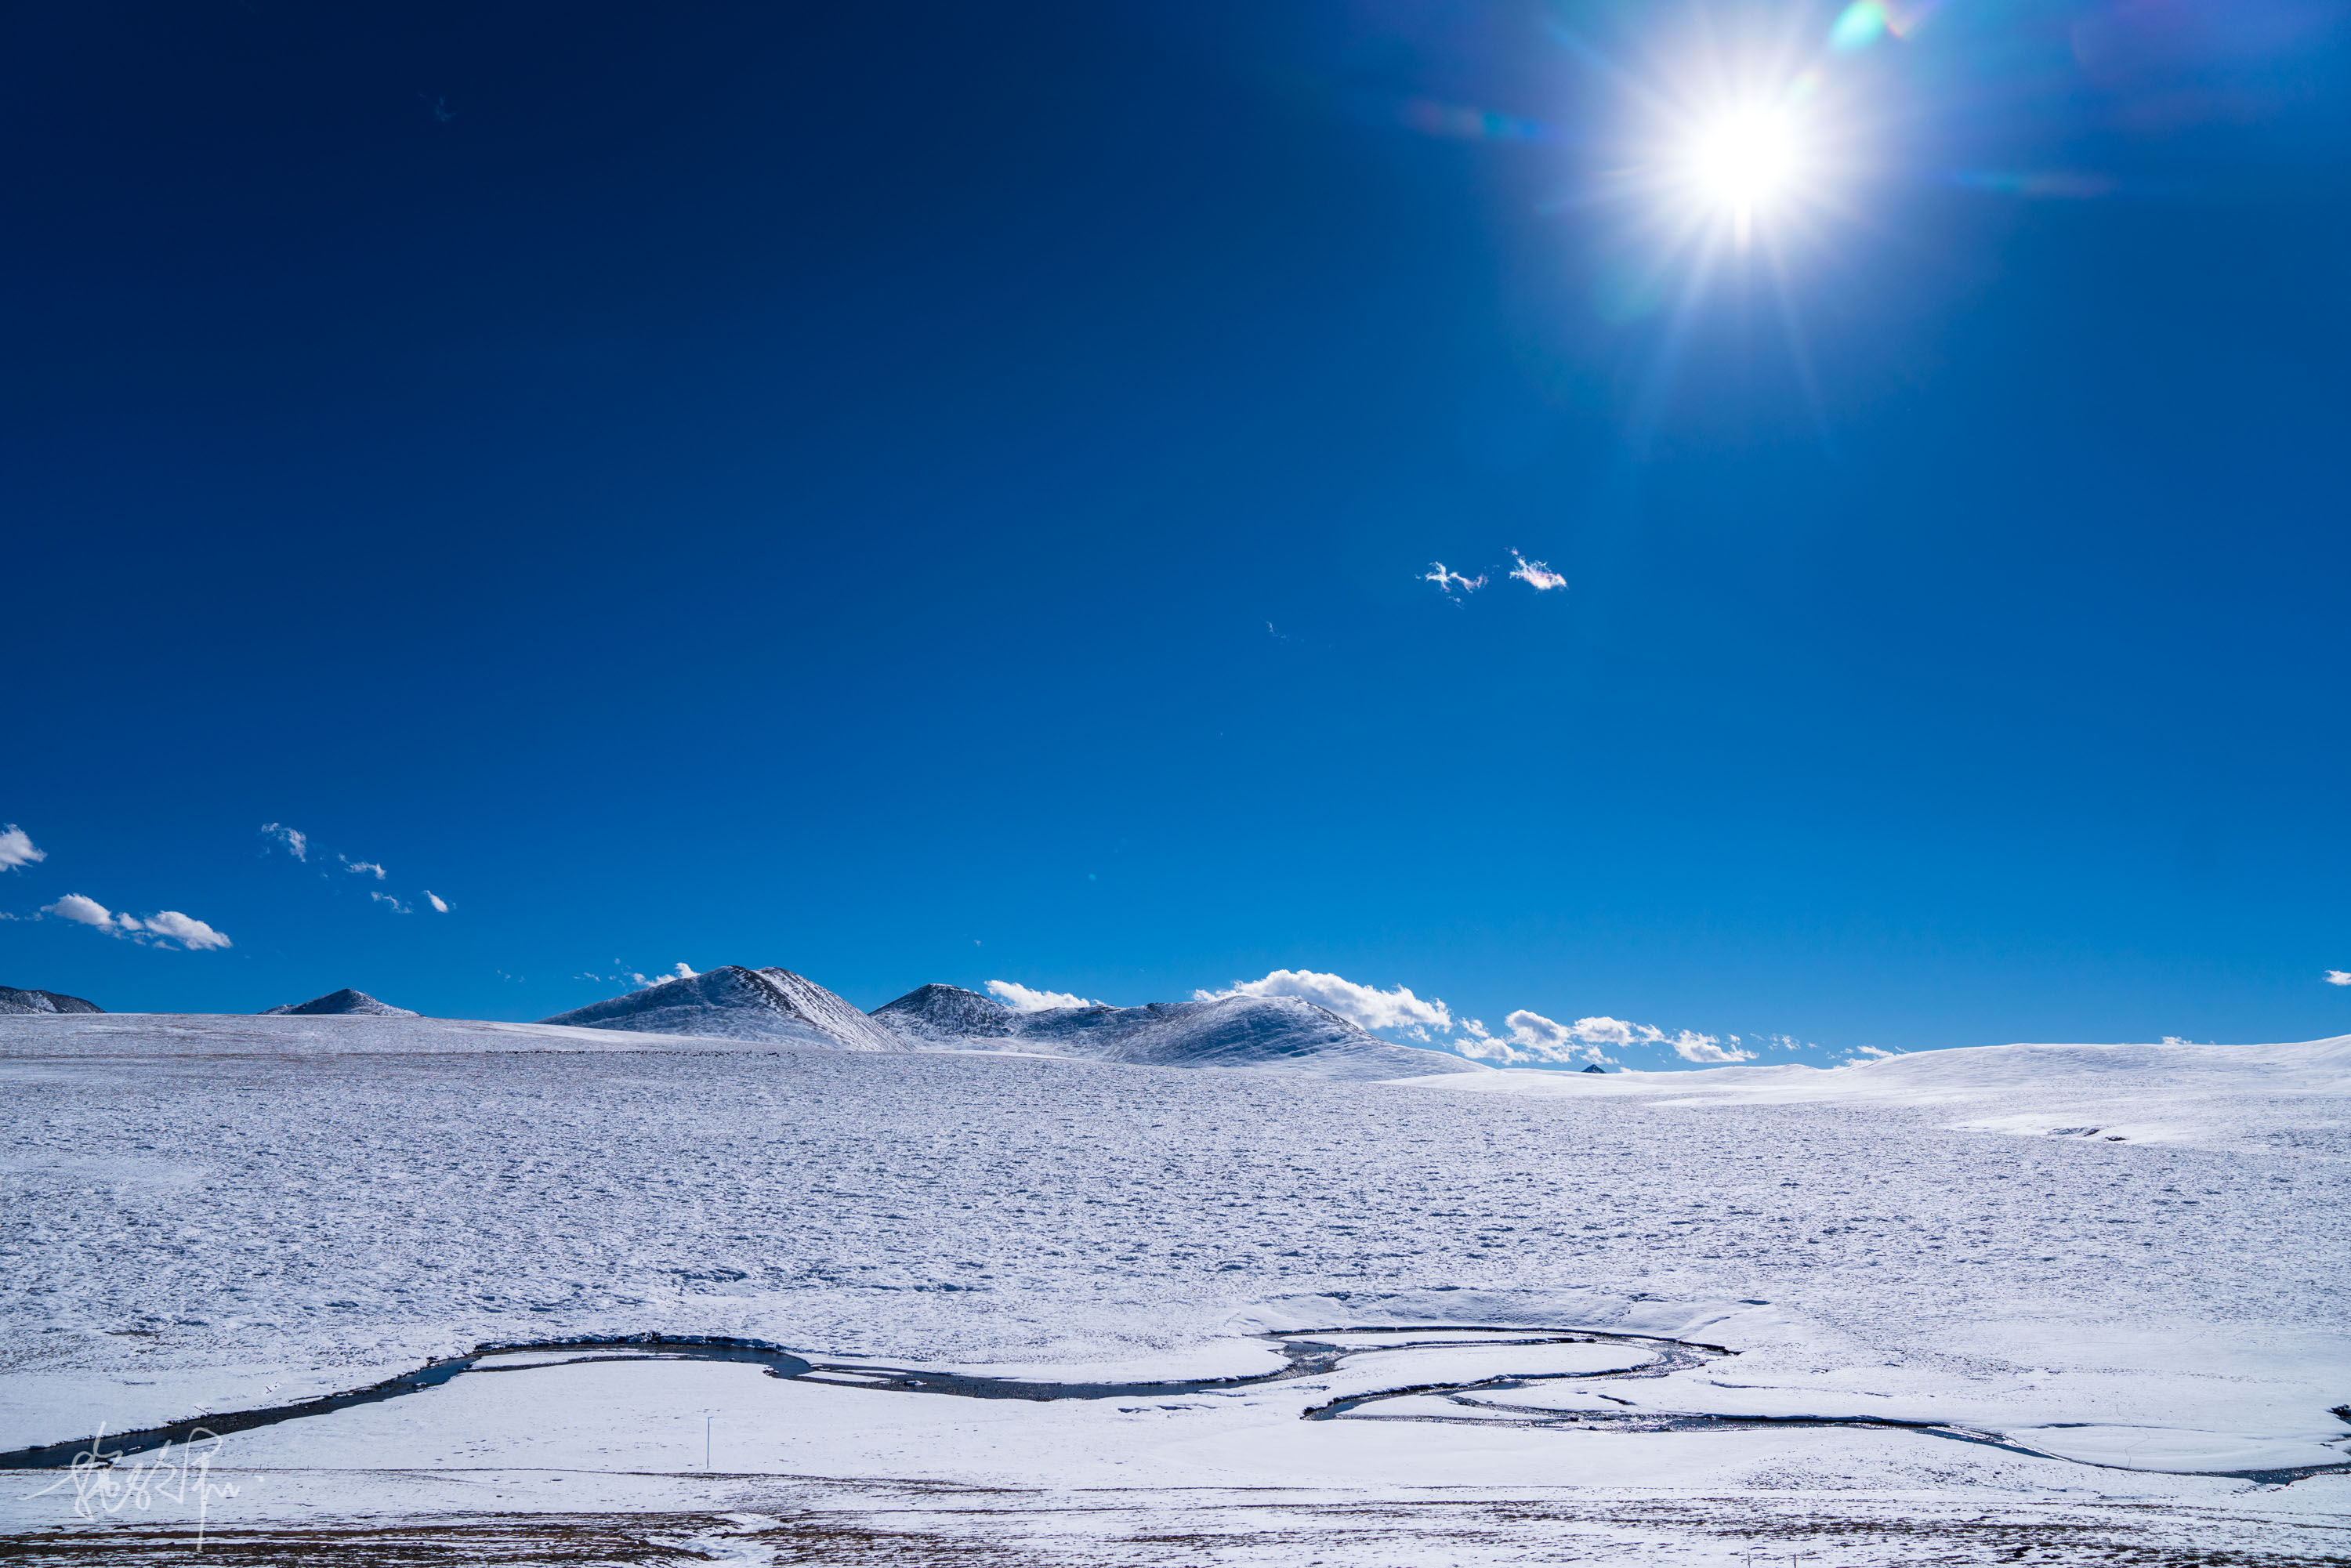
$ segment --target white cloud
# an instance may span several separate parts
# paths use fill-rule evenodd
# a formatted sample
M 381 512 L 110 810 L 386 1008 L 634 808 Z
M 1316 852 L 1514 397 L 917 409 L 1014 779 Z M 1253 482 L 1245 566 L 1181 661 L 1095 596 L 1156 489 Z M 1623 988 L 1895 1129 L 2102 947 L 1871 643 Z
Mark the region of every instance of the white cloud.
M 1015 1010 L 1023 1012 L 1071 1008 L 1091 1008 L 1107 1004 L 1071 994 L 1035 989 L 1015 982 L 991 979 L 985 986 L 988 993 Z
M 161 911 L 141 920 L 124 914 L 111 913 L 97 901 L 71 893 L 42 909 L 42 913 L 146 944 L 165 945 L 175 942 L 191 951 L 231 946 L 231 938 L 204 923 L 175 911 Z
M 337 857 L 338 861 L 344 864 L 346 870 L 353 873 L 363 874 L 371 873 L 379 881 L 383 880 L 386 874 L 384 868 L 381 864 L 361 861 L 350 861 L 339 853 Z
M 263 824 L 259 831 L 276 838 L 297 861 L 307 861 L 308 836 L 299 831 L 277 822 Z
M 679 979 L 695 977 L 696 972 L 683 961 L 678 961 L 671 970 L 650 976 L 632 971 L 626 977 L 629 981 L 641 989 Z
M 1464 1020 L 1458 1049 L 1470 1057 L 1510 1063 L 1584 1061 L 1597 1063 L 1615 1062 L 1601 1048 L 1647 1045 L 1668 1047 L 1685 1061 L 1709 1064 L 1728 1064 L 1753 1060 L 1753 1053 L 1741 1048 L 1736 1035 L 1726 1045 L 1721 1038 L 1685 1030 L 1670 1034 L 1656 1026 L 1634 1023 L 1604 1016 L 1585 1017 L 1565 1025 L 1523 1009 L 1507 1015 L 1504 1034 L 1495 1035 L 1478 1019 Z
M 429 890 L 424 890 L 423 896 L 436 913 L 449 913 L 450 905 L 440 897 Z
M 1905 1053 L 1899 1051 L 1865 1045 L 1854 1048 L 1850 1053 L 1848 1061 L 1871 1061 L 1889 1059 Z
M 1477 1019 L 1462 1020 L 1463 1038 L 1457 1043 L 1464 1055 L 1511 1063 L 1536 1061 L 1563 1063 L 1579 1060 L 1594 1064 L 1613 1064 L 1617 1061 L 1602 1051 L 1603 1044 L 1625 1042 L 1620 1037 L 1632 1028 L 1609 1019 L 1583 1019 L 1568 1026 L 1530 1010 L 1519 1009 L 1505 1017 L 1506 1034 L 1495 1036 Z M 1588 1031 L 1591 1025 L 1609 1026 Z
M 1482 574 L 1473 579 L 1448 570 L 1442 562 L 1432 562 L 1433 570 L 1422 579 L 1436 583 L 1450 597 L 1457 584 L 1465 595 L 1486 586 L 1487 577 Z
M 2326 983 L 2339 987 L 2351 985 L 2351 971 L 2338 970 L 2327 970 L 2325 976 Z
M 1565 576 L 1549 570 L 1545 562 L 1527 560 L 1514 549 L 1510 552 L 1519 563 L 1518 568 L 1508 574 L 1510 579 L 1525 581 L 1539 591 L 1563 588 L 1567 585 Z
M 204 922 L 168 909 L 150 916 L 146 923 L 147 929 L 162 936 L 175 939 L 189 950 L 225 948 L 233 945 L 230 938 Z
M 46 852 L 37 848 L 22 829 L 12 823 L 0 828 L 0 870 L 15 870 L 26 864 L 44 861 L 47 857 Z
M 411 906 L 402 904 L 396 896 L 376 891 L 371 891 L 369 894 L 371 900 L 383 903 L 390 905 L 393 912 L 401 914 L 413 913 Z
M 1579 1027 L 1520 1009 L 1502 1021 L 1502 1035 L 1492 1032 L 1479 1018 L 1462 1018 L 1460 1053 L 1491 1062 L 1615 1062 L 1615 1058 L 1601 1050 L 1600 1039 L 1583 1039 L 1575 1030 Z
M 1442 999 L 1418 998 L 1410 988 L 1400 986 L 1385 990 L 1351 981 L 1334 974 L 1280 969 L 1254 981 L 1238 982 L 1226 990 L 1195 990 L 1195 1000 L 1211 1000 L 1238 996 L 1301 998 L 1321 1006 L 1368 1030 L 1395 1030 L 1426 1040 L 1428 1030 L 1452 1030 L 1455 1020 Z
M 1530 1047 L 1561 1053 L 1563 1060 L 1576 1042 L 1573 1028 L 1526 1009 L 1519 1009 L 1506 1016 L 1505 1024 L 1511 1039 Z
M 1728 1064 L 1753 1060 L 1753 1053 L 1740 1048 L 1734 1036 L 1732 1044 L 1725 1046 L 1717 1038 L 1685 1030 L 1663 1041 L 1671 1045 L 1678 1056 L 1688 1061 L 1711 1064 Z
M 79 894 L 68 894 L 51 904 L 43 906 L 42 912 L 67 920 L 109 930 L 113 929 L 113 916 L 102 904 Z
M 1444 1000 L 1420 998 L 1405 986 L 1384 991 L 1332 974 L 1277 969 L 1259 980 L 1240 982 L 1225 990 L 1195 990 L 1195 999 L 1210 1000 L 1237 996 L 1291 996 L 1312 1001 L 1369 1030 L 1398 1031 L 1421 1041 L 1432 1041 L 1431 1030 L 1458 1035 L 1450 1043 L 1467 1057 L 1511 1063 L 1615 1062 L 1604 1047 L 1656 1046 L 1669 1049 L 1687 1061 L 1718 1065 L 1754 1061 L 1756 1052 L 1743 1047 L 1740 1036 L 1719 1037 L 1685 1030 L 1673 1032 L 1603 1015 L 1582 1018 L 1567 1025 L 1524 1009 L 1506 1015 L 1503 1033 L 1496 1034 L 1477 1019 L 1456 1019 Z M 1804 1046 L 1789 1036 L 1765 1036 L 1755 1041 L 1797 1051 Z

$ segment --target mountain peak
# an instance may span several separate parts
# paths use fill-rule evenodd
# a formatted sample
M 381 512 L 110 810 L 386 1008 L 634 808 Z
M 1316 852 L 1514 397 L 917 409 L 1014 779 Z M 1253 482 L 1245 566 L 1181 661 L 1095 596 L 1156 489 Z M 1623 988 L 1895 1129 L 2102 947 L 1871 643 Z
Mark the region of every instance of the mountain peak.
M 421 1016 L 413 1010 L 389 1005 L 356 989 L 346 988 L 298 1004 L 285 1004 L 265 1009 L 260 1016 L 284 1016 L 371 1015 L 375 1016 L 413 1017 Z
M 1000 1002 L 977 992 L 946 984 L 932 982 L 876 1009 L 871 1016 L 878 1021 L 919 1042 L 946 1046 L 1005 1038 L 1014 1033 L 1019 1014 Z
M 697 975 L 679 977 L 542 1019 L 547 1024 L 658 1033 L 809 1044 L 860 1051 L 905 1051 L 909 1041 L 826 988 L 789 969 L 723 966 Z

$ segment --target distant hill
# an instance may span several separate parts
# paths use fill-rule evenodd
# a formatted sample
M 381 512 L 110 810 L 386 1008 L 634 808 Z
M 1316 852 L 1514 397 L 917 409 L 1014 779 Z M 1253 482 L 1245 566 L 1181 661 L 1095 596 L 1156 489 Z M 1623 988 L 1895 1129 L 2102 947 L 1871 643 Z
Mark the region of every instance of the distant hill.
M 1329 1010 L 1300 998 L 1242 997 L 1120 1008 L 1103 1006 L 1019 1012 L 987 997 L 951 986 L 932 983 L 874 1010 L 873 1016 L 921 1050 L 1002 1049 L 1132 1064 L 1273 1070 L 1345 1079 L 1379 1079 L 1489 1071 L 1449 1053 L 1392 1044 Z
M 387 1004 L 356 989 L 343 988 L 299 1004 L 286 1004 L 264 1009 L 261 1016 L 296 1015 L 304 1016 L 337 1015 L 363 1015 L 402 1017 L 418 1017 L 416 1012 Z
M 670 980 L 541 1020 L 545 1024 L 817 1045 L 856 1051 L 905 1051 L 914 1048 L 905 1037 L 867 1017 L 844 998 L 789 970 L 726 966 L 699 975 Z
M 89 1000 L 45 990 L 18 988 L 0 986 L 0 1014 L 96 1014 L 105 1011 Z

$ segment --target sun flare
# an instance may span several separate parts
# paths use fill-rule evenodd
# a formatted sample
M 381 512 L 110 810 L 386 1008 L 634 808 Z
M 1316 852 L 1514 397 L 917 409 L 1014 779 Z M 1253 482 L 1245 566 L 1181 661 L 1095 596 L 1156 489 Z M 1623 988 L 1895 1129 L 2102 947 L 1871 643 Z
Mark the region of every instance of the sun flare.
M 1744 108 L 1728 111 L 1698 126 L 1683 152 L 1687 183 L 1695 201 L 1710 213 L 1726 217 L 1742 237 L 1769 209 L 1793 194 L 1803 175 L 1806 162 L 1803 142 L 1791 113 L 1771 108 Z

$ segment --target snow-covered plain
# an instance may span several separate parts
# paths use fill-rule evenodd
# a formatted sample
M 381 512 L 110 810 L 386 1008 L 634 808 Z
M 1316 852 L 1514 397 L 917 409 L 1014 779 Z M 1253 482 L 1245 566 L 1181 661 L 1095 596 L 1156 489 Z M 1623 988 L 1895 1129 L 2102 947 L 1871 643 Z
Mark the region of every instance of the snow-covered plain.
M 2351 1558 L 2351 1475 L 2307 1472 L 2351 1463 L 2351 1039 L 2282 1047 L 2014 1047 L 1921 1055 L 1836 1071 L 1741 1068 L 1672 1074 L 1468 1073 L 1387 1084 L 963 1053 L 866 1053 L 606 1030 L 371 1017 L 52 1016 L 0 1018 L 0 1092 L 5 1092 L 0 1449 L 349 1390 L 477 1345 L 644 1333 L 752 1337 L 820 1361 L 1058 1383 L 1249 1377 L 1282 1365 L 1282 1346 L 1322 1333 L 1342 1359 L 1314 1376 L 1102 1399 L 981 1399 L 769 1375 L 756 1364 L 601 1358 L 469 1372 L 429 1391 L 232 1434 L 213 1456 L 205 1526 L 225 1561 L 279 1561 L 325 1542 L 351 1561 L 406 1561 L 423 1526 L 460 1562 L 1719 1562 L 1810 1550 L 1813 1564 L 2046 1560 L 2286 1563 Z M 102 1477 L 11 1471 L 0 1542 L 32 1560 L 145 1562 L 185 1551 L 197 1493 L 107 1503 Z M 1951 1428 L 1763 1425 L 1771 1416 L 1864 1417 Z M 1332 1401 L 1435 1385 L 1311 1419 Z M 1659 1340 L 1711 1349 L 1653 1364 Z

